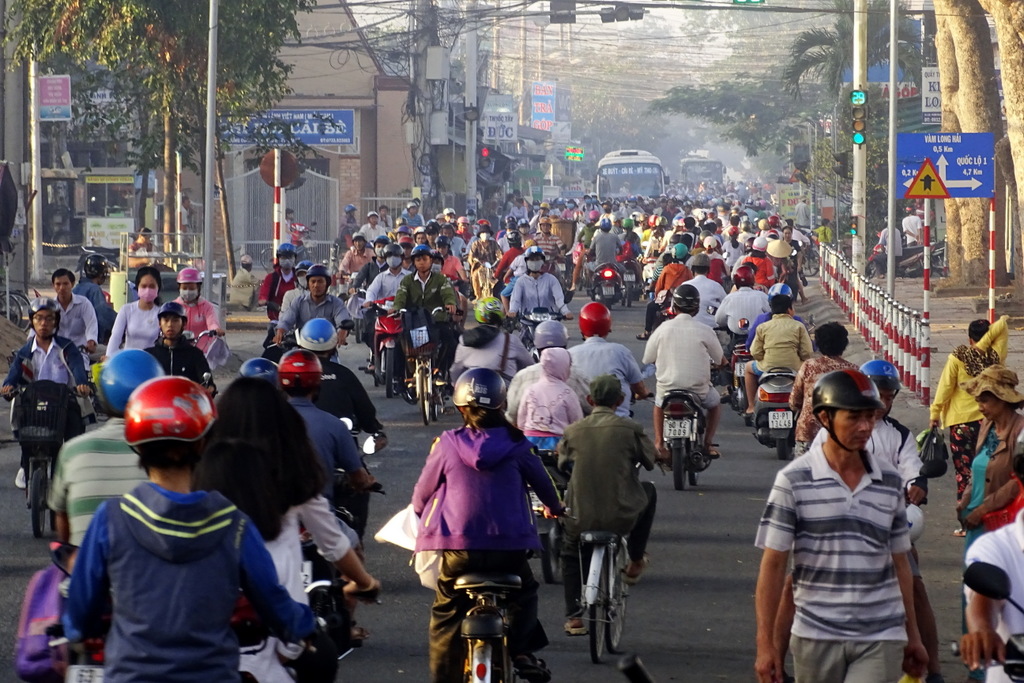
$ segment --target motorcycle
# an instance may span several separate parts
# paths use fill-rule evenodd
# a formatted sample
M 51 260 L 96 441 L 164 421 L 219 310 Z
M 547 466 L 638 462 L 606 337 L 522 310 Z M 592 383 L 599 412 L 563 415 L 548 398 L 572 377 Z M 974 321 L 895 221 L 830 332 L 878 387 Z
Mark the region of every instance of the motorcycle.
M 1001 567 L 985 562 L 974 562 L 968 566 L 963 575 L 964 584 L 977 594 L 994 601 L 1008 601 L 1017 610 L 1024 613 L 1024 608 L 1012 599 L 1012 585 L 1010 577 Z M 1024 634 L 1010 634 L 1006 642 L 1003 669 L 1007 677 L 1016 682 L 1024 682 Z M 958 654 L 958 645 L 955 650 Z
M 920 245 L 904 246 L 902 255 L 897 257 L 896 272 L 897 277 L 919 277 L 923 275 L 924 261 L 924 247 Z M 865 274 L 869 279 L 887 273 L 888 257 L 883 244 L 876 244 L 865 266 Z M 938 242 L 931 249 L 931 269 L 933 274 L 939 277 L 944 277 L 949 273 L 946 258 L 946 242 Z
M 746 335 L 734 337 L 735 342 L 729 355 L 731 372 L 730 401 L 731 405 L 736 412 L 740 414 L 745 413 L 747 400 L 744 382 L 746 364 L 754 361 L 746 346 Z
M 676 389 L 668 391 L 662 402 L 663 416 L 663 439 L 671 454 L 674 490 L 685 490 L 687 483 L 694 487 L 698 484 L 698 474 L 704 471 L 710 465 L 711 459 L 703 450 L 706 427 L 706 418 L 701 399 L 691 392 Z
M 795 380 L 796 373 L 788 368 L 771 368 L 764 371 L 759 380 L 756 394 L 753 420 L 756 438 L 762 445 L 775 448 L 778 459 L 784 461 L 792 459 L 795 444 L 794 415 L 790 407 L 789 402 Z
M 386 398 L 392 398 L 404 388 L 405 363 L 399 340 L 403 332 L 402 317 L 390 315 L 393 308 L 394 296 L 372 302 L 377 314 L 374 324 L 373 357 L 374 373 L 374 386 L 384 385 Z
M 519 318 L 520 335 L 525 348 L 529 351 L 535 362 L 539 362 L 539 352 L 535 346 L 534 339 L 536 326 L 542 322 L 550 320 L 562 320 L 563 316 L 557 313 L 552 313 L 549 309 L 542 307 L 538 307 L 527 313 L 522 314 Z
M 633 302 L 640 299 L 643 289 L 642 277 L 637 277 L 640 270 L 639 262 L 634 259 L 623 262 L 623 271 L 622 275 L 623 287 L 623 302 L 626 307 L 631 307 Z
M 598 266 L 593 273 L 589 294 L 593 301 L 600 301 L 610 308 L 616 303 L 623 301 L 623 280 L 617 268 L 611 263 L 605 263 Z

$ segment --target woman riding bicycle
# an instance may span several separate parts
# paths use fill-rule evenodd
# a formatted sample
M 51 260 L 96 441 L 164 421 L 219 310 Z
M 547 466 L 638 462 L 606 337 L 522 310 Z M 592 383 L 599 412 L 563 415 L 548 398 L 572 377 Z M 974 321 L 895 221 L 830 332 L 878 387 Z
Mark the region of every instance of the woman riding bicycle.
M 465 427 L 444 432 L 434 444 L 413 492 L 412 505 L 422 522 L 416 544 L 416 551 L 436 550 L 443 552 L 430 625 L 430 666 L 432 683 L 459 683 L 463 682 L 465 653 L 459 633 L 460 623 L 473 600 L 454 589 L 457 577 L 472 572 L 493 572 L 519 575 L 523 587 L 509 595 L 509 602 L 517 608 L 512 610 L 508 647 L 520 680 L 547 682 L 551 677 L 546 665 L 532 654 L 549 643 L 537 616 L 537 583 L 528 564 L 529 551 L 541 548 L 526 493 L 528 484 L 549 509 L 560 512 L 563 508 L 548 474 L 521 431 L 507 422 L 502 411 L 505 400 L 505 384 L 495 371 L 479 368 L 466 371 L 455 384 L 453 401 L 462 415 Z

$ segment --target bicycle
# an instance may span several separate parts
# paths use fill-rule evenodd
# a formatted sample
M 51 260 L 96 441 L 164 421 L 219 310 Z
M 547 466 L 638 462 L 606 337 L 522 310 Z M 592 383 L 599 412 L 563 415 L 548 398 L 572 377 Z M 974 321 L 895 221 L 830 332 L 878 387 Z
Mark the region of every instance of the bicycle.
M 31 320 L 29 315 L 31 304 L 30 300 L 26 293 L 20 290 L 10 290 L 8 294 L 0 293 L 0 317 L 6 318 L 21 329 L 26 331 L 30 329 L 31 325 Z M 40 295 L 39 290 L 32 290 L 37 299 Z
M 414 359 L 415 365 L 412 378 L 414 395 L 424 426 L 429 426 L 431 421 L 437 421 L 444 409 L 444 396 L 443 389 L 448 382 L 441 375 L 435 377 L 434 358 L 437 343 L 429 339 L 429 332 L 426 327 L 406 330 L 407 356 Z M 431 318 L 444 308 L 436 307 L 430 313 Z M 404 315 L 406 308 L 399 312 Z
M 308 226 L 297 223 L 292 223 L 290 229 L 291 239 L 291 243 L 295 248 L 296 257 L 295 255 L 296 262 L 304 260 L 307 258 L 308 251 L 303 241 L 303 237 L 308 237 L 314 233 L 317 226 L 317 222 L 312 222 Z M 276 253 L 272 246 L 263 249 L 260 253 L 260 262 L 264 270 L 269 272 L 273 269 L 276 259 Z
M 590 557 L 588 572 L 583 588 L 581 599 L 588 631 L 591 658 L 594 663 L 602 663 L 605 652 L 620 653 L 619 646 L 625 624 L 627 589 L 623 576 L 627 561 L 626 543 L 623 537 L 612 532 L 588 531 L 580 535 L 581 554 L 581 567 L 588 545 Z
M 476 602 L 463 619 L 461 626 L 461 635 L 466 644 L 465 680 L 487 683 L 511 683 L 515 677 L 508 645 L 509 627 L 504 601 L 508 594 L 521 588 L 522 582 L 519 576 L 510 574 L 469 573 L 456 578 L 455 589 L 464 593 Z

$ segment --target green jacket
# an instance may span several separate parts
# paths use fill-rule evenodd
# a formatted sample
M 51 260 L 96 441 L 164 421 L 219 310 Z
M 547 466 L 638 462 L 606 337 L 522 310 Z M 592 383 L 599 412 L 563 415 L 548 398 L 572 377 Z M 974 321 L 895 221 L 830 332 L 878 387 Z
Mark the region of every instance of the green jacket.
M 574 463 L 565 499 L 566 506 L 572 510 L 573 519 L 566 518 L 565 523 L 572 526 L 575 533 L 600 530 L 624 534 L 628 533 L 647 504 L 647 494 L 642 489 L 636 464 L 640 464 L 647 470 L 653 470 L 656 451 L 653 443 L 639 423 L 631 419 L 617 416 L 611 408 L 596 406 L 590 416 L 568 426 L 558 447 L 560 469 L 569 461 Z
M 442 274 L 432 272 L 423 288 L 414 272 L 402 279 L 395 297 L 394 304 L 394 310 L 424 308 L 429 312 L 436 308 L 450 305 L 457 306 L 457 298 L 448 278 Z M 441 322 L 447 321 L 449 316 L 446 310 L 442 310 L 434 315 L 435 321 Z

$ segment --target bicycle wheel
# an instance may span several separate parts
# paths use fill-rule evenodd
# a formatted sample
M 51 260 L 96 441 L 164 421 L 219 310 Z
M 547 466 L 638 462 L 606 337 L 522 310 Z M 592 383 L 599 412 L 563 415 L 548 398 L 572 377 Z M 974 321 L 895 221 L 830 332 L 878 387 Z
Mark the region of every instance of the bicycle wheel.
M 31 474 L 29 490 L 29 504 L 31 517 L 32 533 L 35 538 L 41 538 L 47 524 L 46 519 L 47 511 L 46 500 L 48 484 L 48 478 L 44 467 L 35 467 Z
M 6 318 L 11 322 L 20 327 L 22 326 L 22 320 L 21 307 L 15 297 L 10 297 L 10 305 L 9 307 L 7 297 L 0 294 L 0 317 Z
M 562 578 L 561 552 L 562 538 L 561 528 L 556 521 L 548 532 L 540 536 L 542 548 L 541 553 L 541 566 L 543 579 L 546 584 L 556 584 L 561 582 Z
M 27 295 L 19 290 L 15 290 L 10 293 L 12 305 L 12 309 L 15 302 L 18 306 L 17 314 L 19 319 L 14 321 L 20 328 L 27 331 L 31 326 L 31 322 L 29 314 L 31 309 L 31 302 Z M 12 314 L 16 312 L 12 310 Z
M 606 646 L 610 653 L 622 653 L 619 647 L 625 625 L 627 588 L 623 579 L 623 572 L 626 566 L 626 553 L 624 545 L 620 543 L 615 550 L 609 580 L 609 591 L 605 605 L 605 611 L 608 623 L 606 633 Z
M 609 624 L 606 615 L 606 608 L 608 597 L 608 578 L 611 559 L 610 548 L 605 547 L 605 551 L 602 562 L 597 599 L 593 604 L 588 605 L 587 616 L 591 658 L 593 663 L 601 663 L 605 654 L 608 637 L 606 632 Z
M 271 247 L 267 247 L 260 252 L 260 263 L 265 271 L 269 272 L 273 269 L 274 261 L 274 255 Z
M 385 348 L 379 358 L 379 363 L 383 364 L 383 371 L 382 373 L 386 398 L 393 398 L 395 394 L 395 372 L 397 357 L 397 353 L 396 348 Z
M 428 362 L 421 361 L 417 361 L 416 368 L 416 391 L 422 419 L 425 426 L 429 426 L 430 422 L 432 388 L 431 386 L 430 367 Z

